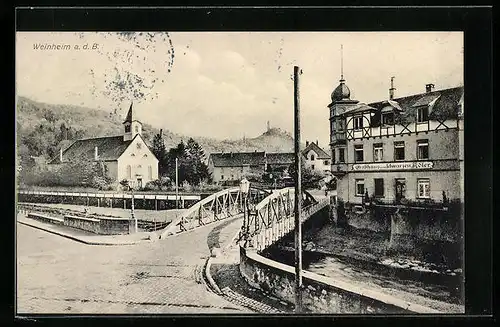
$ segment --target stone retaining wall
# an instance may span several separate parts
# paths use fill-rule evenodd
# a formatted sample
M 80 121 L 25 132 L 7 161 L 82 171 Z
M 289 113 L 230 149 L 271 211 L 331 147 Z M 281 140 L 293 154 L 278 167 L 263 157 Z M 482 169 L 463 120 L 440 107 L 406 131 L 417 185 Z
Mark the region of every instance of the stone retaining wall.
M 79 216 L 66 215 L 64 218 L 64 225 L 66 226 L 83 230 L 102 235 L 110 235 L 129 234 L 129 231 L 134 229 L 133 228 L 134 221 L 129 219 L 109 218 L 77 217 Z
M 415 304 L 408 303 L 387 295 L 374 292 L 351 284 L 340 282 L 314 273 L 303 271 L 303 287 L 302 294 L 304 309 L 317 313 L 350 314 L 379 313 L 440 313 L 435 310 Z M 261 256 L 254 251 L 240 247 L 240 272 L 247 282 L 252 286 L 286 301 L 295 303 L 295 275 L 293 267 L 279 263 Z

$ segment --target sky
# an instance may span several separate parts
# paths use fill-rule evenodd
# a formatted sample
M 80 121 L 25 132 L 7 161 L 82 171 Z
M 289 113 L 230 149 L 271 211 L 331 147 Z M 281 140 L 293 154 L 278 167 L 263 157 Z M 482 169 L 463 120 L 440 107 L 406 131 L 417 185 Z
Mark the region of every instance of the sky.
M 394 76 L 395 97 L 425 92 L 426 83 L 434 83 L 436 90 L 463 85 L 463 32 L 285 32 L 171 32 L 102 33 L 98 32 L 17 32 L 16 37 L 16 94 L 38 101 L 55 104 L 70 104 L 117 112 L 124 118 L 132 100 L 138 119 L 155 127 L 190 136 L 203 136 L 221 139 L 234 139 L 259 136 L 264 131 L 269 120 L 271 127 L 277 127 L 293 133 L 293 65 L 299 66 L 303 72 L 299 79 L 302 140 L 317 140 L 326 147 L 329 139 L 329 111 L 327 107 L 332 92 L 339 83 L 341 68 L 341 44 L 343 49 L 343 71 L 346 82 L 351 91 L 351 98 L 367 103 L 387 99 L 391 76 Z M 60 49 L 44 49 L 42 45 L 61 45 Z

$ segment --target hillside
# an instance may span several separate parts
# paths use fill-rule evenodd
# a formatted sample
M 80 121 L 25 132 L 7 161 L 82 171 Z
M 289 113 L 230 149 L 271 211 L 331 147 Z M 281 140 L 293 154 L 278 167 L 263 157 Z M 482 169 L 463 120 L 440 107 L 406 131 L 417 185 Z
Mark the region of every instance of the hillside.
M 17 100 L 17 128 L 18 148 L 19 152 L 30 156 L 50 158 L 57 154 L 58 148 L 68 146 L 74 139 L 101 136 L 121 135 L 123 128 L 123 120 L 122 113 L 118 113 L 71 105 L 56 105 L 37 102 L 25 97 L 19 96 Z M 214 152 L 230 151 L 235 152 L 246 151 L 288 152 L 293 151 L 293 138 L 289 133 L 276 128 L 272 128 L 258 137 L 235 140 L 221 140 L 203 137 L 193 137 L 203 148 L 207 156 Z M 190 136 L 176 134 L 168 130 L 168 126 L 164 126 L 162 133 L 167 149 L 175 146 L 182 140 L 187 141 Z M 143 135 L 147 143 L 151 143 L 154 135 L 158 133 L 159 129 L 143 122 Z

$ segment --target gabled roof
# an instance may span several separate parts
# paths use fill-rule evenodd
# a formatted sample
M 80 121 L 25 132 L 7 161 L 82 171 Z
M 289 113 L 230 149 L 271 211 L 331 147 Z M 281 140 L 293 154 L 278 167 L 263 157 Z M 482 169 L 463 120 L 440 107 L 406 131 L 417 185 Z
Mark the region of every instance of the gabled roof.
M 429 114 L 429 119 L 453 119 L 457 118 L 460 100 L 464 92 L 464 87 L 462 86 L 434 91 L 426 93 L 422 93 L 394 99 L 403 110 L 399 116 L 400 122 L 413 122 L 416 120 L 417 110 L 420 107 L 429 105 L 434 101 L 432 108 Z M 386 100 L 378 102 L 370 103 L 369 105 L 378 109 L 383 108 Z
M 67 149 L 63 151 L 63 160 L 69 160 L 76 158 L 83 160 L 94 160 L 95 151 L 95 147 L 98 147 L 99 160 L 110 161 L 117 160 L 127 148 L 133 140 L 124 141 L 122 135 L 118 136 L 115 136 L 92 138 L 78 140 L 71 144 Z M 55 158 L 50 161 L 49 164 L 55 164 L 60 163 L 59 153 Z
M 316 143 L 312 142 L 302 151 L 302 153 L 304 156 L 311 150 L 315 152 L 317 156 L 318 159 L 330 159 L 331 157 L 321 148 L 316 144 Z
M 344 113 L 345 114 L 350 114 L 359 112 L 372 111 L 376 111 L 377 109 L 371 106 L 364 103 L 358 103 L 358 104 L 348 107 Z
M 291 153 L 267 153 L 266 155 L 267 163 L 270 164 L 290 164 L 294 162 L 294 154 L 293 152 Z
M 210 154 L 210 159 L 215 167 L 240 167 L 246 165 L 254 166 L 259 165 L 265 165 L 265 152 L 261 152 L 246 152 L 214 153 Z

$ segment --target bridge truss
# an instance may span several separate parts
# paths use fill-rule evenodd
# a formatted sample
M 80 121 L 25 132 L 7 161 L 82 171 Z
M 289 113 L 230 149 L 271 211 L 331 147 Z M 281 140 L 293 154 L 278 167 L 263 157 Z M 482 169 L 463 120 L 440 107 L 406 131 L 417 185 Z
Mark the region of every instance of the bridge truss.
M 287 188 L 275 191 L 260 202 L 254 206 L 248 206 L 240 235 L 240 240 L 245 248 L 254 248 L 259 252 L 270 246 L 289 233 L 294 230 L 295 226 L 294 212 L 295 208 L 295 203 L 294 198 L 295 192 L 294 188 Z M 302 223 L 324 207 L 329 205 L 329 199 L 318 201 L 305 190 L 302 197 L 301 223 Z
M 173 221 L 169 225 L 162 233 L 160 237 L 161 238 L 184 232 L 221 220 L 239 215 L 243 215 L 244 200 L 247 199 L 247 203 L 258 203 L 267 196 L 271 192 L 250 186 L 249 193 L 243 196 L 239 187 L 235 187 L 217 192 L 202 200 L 183 212 L 181 216 Z

